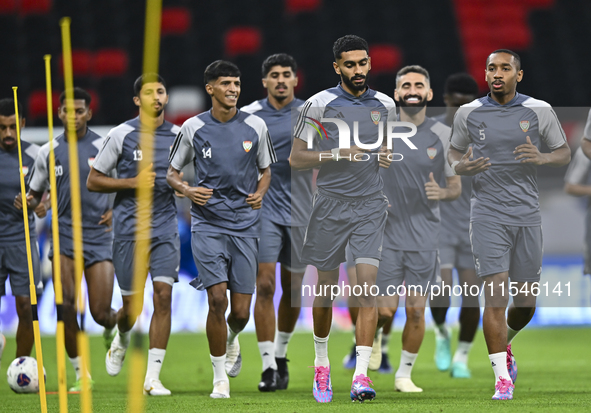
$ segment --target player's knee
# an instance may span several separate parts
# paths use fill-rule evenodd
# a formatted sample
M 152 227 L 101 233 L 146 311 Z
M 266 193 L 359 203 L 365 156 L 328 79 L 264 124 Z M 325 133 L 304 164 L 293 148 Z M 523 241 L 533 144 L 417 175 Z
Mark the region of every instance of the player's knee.
M 225 293 L 217 292 L 210 292 L 208 297 L 209 307 L 209 311 L 215 313 L 224 315 L 228 305 L 228 301 L 227 297 Z
M 407 308 L 406 314 L 407 316 L 407 322 L 409 322 L 413 324 L 417 324 L 421 323 L 424 319 L 424 313 L 425 309 L 423 308 Z
M 257 278 L 257 297 L 272 299 L 274 295 L 275 291 L 275 281 L 273 277 L 269 277 L 268 274 L 261 273 Z
M 248 322 L 250 315 L 249 309 L 247 308 L 243 308 L 245 309 L 240 309 L 236 311 L 233 311 L 232 314 L 234 322 L 244 328 Z
M 20 318 L 25 318 L 23 317 L 31 318 L 31 307 L 29 297 L 18 297 L 15 301 L 16 310 L 19 317 Z
M 159 289 L 154 292 L 153 300 L 154 298 L 154 307 L 155 311 L 170 311 L 171 307 L 172 289 Z
M 378 310 L 378 318 L 380 322 L 383 322 L 393 318 L 395 313 L 395 310 L 389 307 L 379 307 Z

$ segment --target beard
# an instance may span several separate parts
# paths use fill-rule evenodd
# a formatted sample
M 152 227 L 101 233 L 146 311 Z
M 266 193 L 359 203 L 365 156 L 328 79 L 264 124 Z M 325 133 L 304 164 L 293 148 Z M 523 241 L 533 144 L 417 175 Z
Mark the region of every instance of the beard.
M 363 76 L 364 75 L 358 75 L 354 76 L 351 78 L 341 75 L 342 82 L 346 85 L 352 90 L 358 91 L 362 91 L 366 89 L 367 85 L 367 75 Z M 357 84 L 353 83 L 353 80 L 357 80 L 359 79 L 364 79 L 364 82 L 361 84 Z
M 408 115 L 413 116 L 420 112 L 427 104 L 427 98 L 425 97 L 414 95 L 410 97 L 417 97 L 421 99 L 418 103 L 407 104 L 406 99 L 401 99 L 397 102 L 402 110 Z

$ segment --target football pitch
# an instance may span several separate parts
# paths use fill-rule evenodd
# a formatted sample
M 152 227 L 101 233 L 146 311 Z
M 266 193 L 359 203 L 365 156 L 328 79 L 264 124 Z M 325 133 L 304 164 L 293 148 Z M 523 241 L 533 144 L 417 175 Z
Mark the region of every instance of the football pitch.
M 171 397 L 146 398 L 145 412 L 230 412 L 379 411 L 414 412 L 576 412 L 589 411 L 591 404 L 591 358 L 590 353 L 591 329 L 584 328 L 525 329 L 514 341 L 513 348 L 519 371 L 513 401 L 491 401 L 494 377 L 488 359 L 482 332 L 478 331 L 469 364 L 474 378 L 468 380 L 451 379 L 448 373 L 437 371 L 433 362 L 434 340 L 432 331 L 428 330 L 413 372 L 413 381 L 425 391 L 418 394 L 404 394 L 393 391 L 394 374 L 370 373 L 377 395 L 375 400 L 361 405 L 350 401 L 349 394 L 352 371 L 342 368 L 342 358 L 351 350 L 351 333 L 332 333 L 329 344 L 329 353 L 332 365 L 333 403 L 322 405 L 315 402 L 312 395 L 313 364 L 314 354 L 311 333 L 296 333 L 291 341 L 288 353 L 291 380 L 288 390 L 271 393 L 260 393 L 257 388 L 261 372 L 261 363 L 255 335 L 248 332 L 240 336 L 243 360 L 243 368 L 239 376 L 231 380 L 231 398 L 224 400 L 208 398 L 212 388 L 212 372 L 205 334 L 176 334 L 171 337 L 161 375 L 162 382 L 174 393 Z M 126 412 L 127 386 L 127 364 L 118 377 L 108 377 L 104 365 L 105 351 L 101 337 L 91 337 L 91 367 L 95 385 L 93 393 L 93 412 Z M 6 384 L 6 370 L 13 357 L 15 349 L 14 338 L 10 336 L 2 360 L 0 375 L 0 412 L 40 412 L 38 395 L 15 395 Z M 57 391 L 56 350 L 54 337 L 43 337 L 43 347 L 48 391 Z M 400 351 L 400 331 L 394 331 L 390 343 L 390 357 L 397 368 Z M 48 412 L 59 412 L 58 395 L 48 394 Z M 69 411 L 79 411 L 79 395 L 69 395 Z M 74 382 L 73 371 L 68 361 L 68 385 Z

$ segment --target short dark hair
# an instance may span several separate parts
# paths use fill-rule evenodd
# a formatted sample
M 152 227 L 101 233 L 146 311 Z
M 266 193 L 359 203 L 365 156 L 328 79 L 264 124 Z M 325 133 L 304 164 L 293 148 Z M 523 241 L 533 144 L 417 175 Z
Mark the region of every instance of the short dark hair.
M 4 98 L 0 100 L 0 116 L 11 117 L 9 116 L 15 115 L 15 106 L 13 98 Z M 19 101 L 18 104 L 19 118 L 25 118 L 21 103 Z
M 500 53 L 504 53 L 509 54 L 513 56 L 516 62 L 516 66 L 517 71 L 521 70 L 521 59 L 519 55 L 515 52 L 511 50 L 507 49 L 498 49 L 489 54 L 486 61 L 487 67 L 491 55 L 494 54 Z
M 208 65 L 204 72 L 204 84 L 208 84 L 212 81 L 214 81 L 220 77 L 240 77 L 241 73 L 238 67 L 233 63 L 227 61 L 221 60 L 217 60 Z
M 74 87 L 73 92 L 74 100 L 84 100 L 87 107 L 89 107 L 92 100 L 92 98 L 90 94 L 85 90 L 79 87 Z M 66 93 L 64 90 L 60 95 L 59 99 L 60 103 L 60 105 L 63 105 L 66 98 Z
M 159 74 L 153 73 L 147 73 L 140 76 L 135 80 L 134 85 L 134 94 L 139 97 L 142 88 L 144 84 L 149 83 L 161 83 L 166 90 L 166 85 L 165 81 Z
M 265 77 L 267 76 L 273 66 L 290 67 L 295 75 L 297 71 L 297 64 L 294 58 L 288 54 L 282 53 L 274 54 L 266 58 L 262 65 L 262 76 Z
M 342 53 L 355 50 L 364 50 L 369 54 L 369 48 L 368 44 L 366 40 L 358 36 L 354 35 L 346 35 L 336 40 L 333 45 L 333 53 L 335 61 L 342 57 Z
M 450 75 L 445 81 L 444 90 L 444 94 L 449 95 L 455 93 L 467 95 L 478 95 L 479 91 L 478 85 L 476 81 L 472 76 L 467 73 L 462 72 Z
M 417 73 L 425 76 L 426 80 L 430 85 L 430 78 L 429 73 L 426 69 L 421 66 L 417 65 L 410 65 L 402 68 L 397 72 L 396 77 L 396 88 L 401 77 L 409 73 Z

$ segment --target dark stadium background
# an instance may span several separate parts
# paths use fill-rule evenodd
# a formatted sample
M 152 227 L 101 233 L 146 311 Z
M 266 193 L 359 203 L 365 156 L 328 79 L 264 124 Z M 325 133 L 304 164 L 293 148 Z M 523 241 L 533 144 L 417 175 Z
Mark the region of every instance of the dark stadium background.
M 517 91 L 546 101 L 556 108 L 573 149 L 577 148 L 591 100 L 591 6 L 588 0 L 520 0 L 495 2 L 480 0 L 249 0 L 163 0 L 162 38 L 160 52 L 160 72 L 167 81 L 171 97 L 166 117 L 178 124 L 211 105 L 203 90 L 203 70 L 213 60 L 226 59 L 235 62 L 242 70 L 242 90 L 239 107 L 265 96 L 261 83 L 260 65 L 266 56 L 280 52 L 292 54 L 299 63 L 297 96 L 304 99 L 321 90 L 335 85 L 338 79 L 332 68 L 332 43 L 340 36 L 352 33 L 368 39 L 372 60 L 370 86 L 392 96 L 396 71 L 404 65 L 419 64 L 430 70 L 434 99 L 430 106 L 442 106 L 443 81 L 451 74 L 466 70 L 478 80 L 483 94 L 487 91 L 484 76 L 486 55 L 498 48 L 509 48 L 521 54 L 524 78 Z M 26 140 L 36 133 L 41 143 L 47 138 L 44 55 L 52 54 L 54 106 L 62 89 L 60 17 L 71 16 L 75 85 L 89 90 L 94 97 L 91 127 L 112 126 L 136 116 L 132 86 L 142 67 L 145 9 L 145 0 L 0 0 L 0 97 L 12 97 L 12 86 L 18 86 L 28 123 L 23 135 Z M 546 257 L 550 260 L 549 275 L 580 274 L 583 239 L 585 201 L 565 195 L 562 190 L 564 169 L 539 168 Z M 582 292 L 580 306 L 588 305 L 590 283 L 581 277 L 577 289 Z M 540 324 L 563 322 L 566 317 L 549 315 Z M 193 265 L 190 253 L 183 255 L 183 268 L 188 272 Z M 578 317 L 566 316 L 580 323 L 585 313 L 581 312 Z

